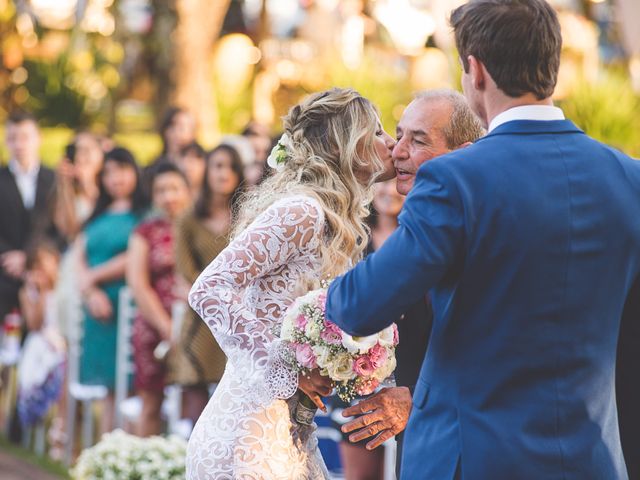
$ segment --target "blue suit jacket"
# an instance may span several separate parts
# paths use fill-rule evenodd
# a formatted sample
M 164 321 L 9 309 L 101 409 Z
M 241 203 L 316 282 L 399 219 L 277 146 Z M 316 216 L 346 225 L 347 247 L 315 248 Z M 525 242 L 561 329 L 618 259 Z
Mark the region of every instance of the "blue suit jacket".
M 379 251 L 331 284 L 326 315 L 349 333 L 367 335 L 383 329 L 430 289 L 435 316 L 431 339 L 414 396 L 414 405 L 406 434 L 402 465 L 403 479 L 447 480 L 458 476 L 466 480 L 627 479 L 620 446 L 614 391 L 615 360 L 620 318 L 627 294 L 640 273 L 640 163 L 586 136 L 569 121 L 514 121 L 503 124 L 474 145 L 423 164 L 400 216 L 400 226 Z

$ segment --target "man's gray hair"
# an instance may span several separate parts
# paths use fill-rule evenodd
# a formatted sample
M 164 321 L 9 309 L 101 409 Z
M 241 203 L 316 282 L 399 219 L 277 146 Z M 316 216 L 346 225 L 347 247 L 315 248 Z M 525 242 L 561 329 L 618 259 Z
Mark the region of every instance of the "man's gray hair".
M 458 92 L 451 89 L 443 88 L 417 92 L 415 98 L 420 100 L 431 101 L 445 101 L 451 105 L 452 109 L 451 117 L 449 123 L 441 130 L 449 149 L 454 149 L 467 142 L 475 142 L 486 133 L 479 118 L 474 113 L 471 109 L 464 96 Z

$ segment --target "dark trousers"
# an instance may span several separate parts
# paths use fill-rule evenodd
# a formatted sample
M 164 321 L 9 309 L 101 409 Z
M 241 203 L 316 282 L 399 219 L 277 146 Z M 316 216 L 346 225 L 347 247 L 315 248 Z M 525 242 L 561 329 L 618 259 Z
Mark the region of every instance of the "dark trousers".
M 640 479 L 640 383 L 638 379 L 638 368 L 640 364 L 640 279 L 631 291 L 628 297 L 622 319 L 617 353 L 616 376 L 616 395 L 619 425 L 622 447 L 628 472 L 629 479 Z
M 404 432 L 402 432 L 395 437 L 397 446 L 396 455 L 396 478 L 400 480 L 402 453 L 404 436 Z

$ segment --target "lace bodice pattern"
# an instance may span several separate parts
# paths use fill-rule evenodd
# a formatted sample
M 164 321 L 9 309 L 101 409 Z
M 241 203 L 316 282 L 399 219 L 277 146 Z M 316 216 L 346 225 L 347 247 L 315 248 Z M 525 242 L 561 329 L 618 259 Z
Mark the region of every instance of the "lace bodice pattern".
M 318 452 L 315 437 L 291 420 L 292 397 L 297 389 L 297 375 L 278 359 L 277 340 L 282 315 L 295 298 L 306 292 L 302 289 L 309 280 L 319 280 L 319 248 L 324 229 L 324 215 L 321 207 L 315 199 L 303 195 L 280 199 L 263 213 L 222 252 L 197 279 L 189 295 L 189 303 L 208 325 L 228 359 L 225 374 L 192 433 L 187 454 L 187 479 L 256 478 L 328 478 L 327 471 Z

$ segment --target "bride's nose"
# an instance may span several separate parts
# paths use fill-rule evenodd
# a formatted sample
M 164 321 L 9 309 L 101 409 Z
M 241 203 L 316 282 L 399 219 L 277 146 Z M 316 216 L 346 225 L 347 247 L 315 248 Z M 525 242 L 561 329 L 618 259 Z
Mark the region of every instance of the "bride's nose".
M 391 151 L 395 147 L 395 143 L 396 143 L 395 139 L 385 132 L 386 140 L 386 145 Z

